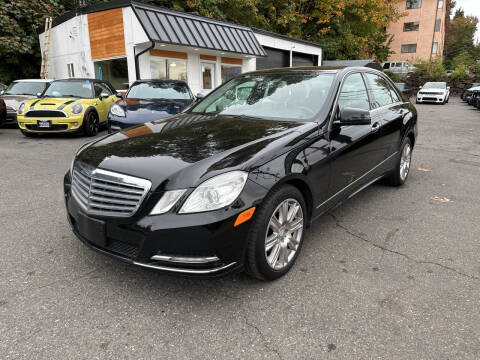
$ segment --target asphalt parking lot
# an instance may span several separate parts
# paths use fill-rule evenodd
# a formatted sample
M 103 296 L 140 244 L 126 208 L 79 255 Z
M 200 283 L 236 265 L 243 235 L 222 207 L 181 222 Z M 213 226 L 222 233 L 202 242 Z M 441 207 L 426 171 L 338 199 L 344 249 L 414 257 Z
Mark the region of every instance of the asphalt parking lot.
M 27 139 L 15 128 L 0 129 L 0 359 L 287 359 L 479 359 L 480 349 L 480 111 L 452 98 L 448 105 L 418 105 L 420 135 L 414 151 L 412 169 L 406 185 L 398 189 L 377 183 L 314 223 L 295 267 L 282 279 L 269 283 L 260 282 L 241 274 L 215 280 L 179 278 L 131 266 L 93 252 L 78 241 L 69 229 L 63 205 L 62 180 L 75 150 L 89 138 L 54 136 Z

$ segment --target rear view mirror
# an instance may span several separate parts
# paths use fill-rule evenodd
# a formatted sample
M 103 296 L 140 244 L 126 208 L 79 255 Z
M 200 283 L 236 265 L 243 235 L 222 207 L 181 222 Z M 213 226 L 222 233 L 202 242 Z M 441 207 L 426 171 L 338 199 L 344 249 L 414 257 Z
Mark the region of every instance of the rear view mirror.
M 340 125 L 371 125 L 371 119 L 370 112 L 367 110 L 345 107 L 340 112 L 340 120 L 339 118 Z

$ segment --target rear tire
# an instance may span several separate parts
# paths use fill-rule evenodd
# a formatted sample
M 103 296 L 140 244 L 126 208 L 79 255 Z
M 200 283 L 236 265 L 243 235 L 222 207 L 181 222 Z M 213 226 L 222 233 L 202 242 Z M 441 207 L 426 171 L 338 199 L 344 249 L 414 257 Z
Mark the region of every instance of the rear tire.
M 266 196 L 263 202 L 259 207 L 253 221 L 248 238 L 247 243 L 245 270 L 247 274 L 261 280 L 274 280 L 286 274 L 294 264 L 302 246 L 306 228 L 307 214 L 305 200 L 298 189 L 290 185 L 286 185 L 276 189 Z
M 406 181 L 408 177 L 410 170 L 412 154 L 413 147 L 410 139 L 406 138 L 403 143 L 400 149 L 399 155 L 394 169 L 390 176 L 386 179 L 389 184 L 393 186 L 399 186 L 403 185 Z
M 91 137 L 97 135 L 99 130 L 99 125 L 100 127 L 99 120 L 97 114 L 93 111 L 91 111 L 87 113 L 86 112 L 83 123 L 84 131 L 85 136 Z

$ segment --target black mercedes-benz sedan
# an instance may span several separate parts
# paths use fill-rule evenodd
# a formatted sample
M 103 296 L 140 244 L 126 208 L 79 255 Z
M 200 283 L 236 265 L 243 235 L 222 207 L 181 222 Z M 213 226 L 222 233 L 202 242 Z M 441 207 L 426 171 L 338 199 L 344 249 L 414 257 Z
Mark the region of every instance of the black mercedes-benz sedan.
M 243 269 L 249 274 L 260 279 L 273 280 L 285 274 L 293 265 L 300 251 L 308 228 L 313 220 L 383 177 L 395 187 L 407 181 L 417 132 L 417 111 L 382 72 L 366 68 L 318 68 L 277 69 L 247 73 L 230 80 L 183 113 L 166 119 L 152 121 L 108 136 L 85 145 L 79 149 L 64 179 L 65 200 L 70 224 L 77 237 L 94 250 L 140 266 L 174 273 L 197 275 L 220 275 Z
M 186 82 L 177 80 L 140 80 L 133 83 L 126 94 L 124 99 L 121 99 L 111 106 L 108 115 L 108 132 L 110 133 L 147 122 L 164 118 L 177 114 L 181 112 L 195 100 L 189 87 Z

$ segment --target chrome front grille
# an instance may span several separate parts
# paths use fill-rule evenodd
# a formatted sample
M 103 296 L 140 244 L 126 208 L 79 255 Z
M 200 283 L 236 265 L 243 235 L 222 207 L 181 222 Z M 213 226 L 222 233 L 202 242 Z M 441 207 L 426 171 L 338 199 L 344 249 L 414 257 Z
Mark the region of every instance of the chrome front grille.
M 102 216 L 125 217 L 132 216 L 138 209 L 151 187 L 151 182 L 147 180 L 100 169 L 93 169 L 84 164 L 76 162 L 73 168 L 71 189 L 72 195 L 83 209 L 89 214 Z

